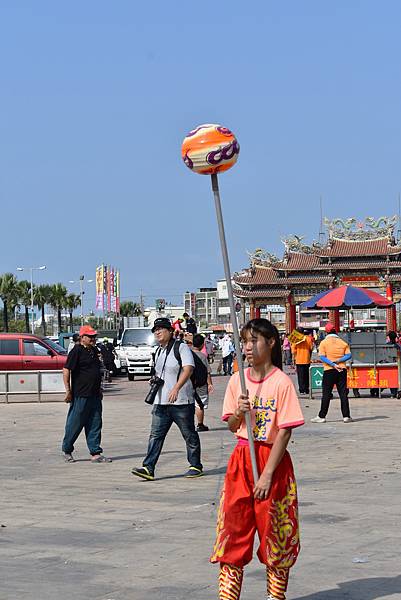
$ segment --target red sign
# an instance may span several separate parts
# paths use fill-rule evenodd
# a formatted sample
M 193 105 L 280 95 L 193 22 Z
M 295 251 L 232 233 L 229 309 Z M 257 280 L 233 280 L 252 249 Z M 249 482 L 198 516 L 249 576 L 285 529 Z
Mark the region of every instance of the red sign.
M 348 388 L 359 388 L 363 389 L 370 388 L 398 388 L 398 370 L 397 366 L 377 365 L 376 369 L 366 366 L 354 366 L 348 370 L 347 384 Z
M 379 278 L 376 276 L 345 276 L 341 278 L 342 282 L 346 282 L 344 283 L 351 282 L 379 282 Z

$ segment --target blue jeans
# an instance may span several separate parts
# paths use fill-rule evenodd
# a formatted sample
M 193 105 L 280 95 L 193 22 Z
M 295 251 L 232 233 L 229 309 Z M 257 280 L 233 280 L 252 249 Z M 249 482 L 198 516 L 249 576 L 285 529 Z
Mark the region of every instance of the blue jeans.
M 199 435 L 196 431 L 194 422 L 195 408 L 194 404 L 178 405 L 171 404 L 167 405 L 154 405 L 152 411 L 152 420 L 147 455 L 142 464 L 153 473 L 161 452 L 165 439 L 170 428 L 173 423 L 177 425 L 185 441 L 187 449 L 187 458 L 190 465 L 202 470 L 201 457 L 201 451 Z
M 101 454 L 103 451 L 100 445 L 101 441 L 102 417 L 102 402 L 100 397 L 74 397 L 71 403 L 67 417 L 65 429 L 65 433 L 62 445 L 63 452 L 69 454 L 73 452 L 75 442 L 83 429 L 85 429 L 86 442 L 91 455 Z

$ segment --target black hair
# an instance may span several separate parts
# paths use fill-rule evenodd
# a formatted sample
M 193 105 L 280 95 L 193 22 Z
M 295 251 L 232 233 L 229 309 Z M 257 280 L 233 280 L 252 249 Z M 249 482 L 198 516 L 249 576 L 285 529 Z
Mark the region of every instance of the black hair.
M 80 336 L 78 335 L 80 334 L 74 333 L 72 337 L 73 342 L 77 342 L 78 341 Z
M 199 334 L 195 334 L 193 337 L 193 341 L 192 342 L 194 347 L 200 349 L 203 347 L 205 339 L 203 335 Z
M 189 317 L 189 314 L 185 312 L 184 314 L 183 312 L 183 317 Z
M 389 339 L 391 343 L 396 343 L 397 337 L 397 335 L 395 331 L 389 331 L 387 334 Z
M 246 332 L 253 334 L 259 334 L 268 340 L 273 338 L 275 342 L 272 348 L 271 357 L 272 364 L 282 370 L 282 354 L 279 333 L 276 327 L 268 320 L 264 318 L 257 318 L 249 321 L 244 325 L 241 331 L 241 336 L 244 341 Z

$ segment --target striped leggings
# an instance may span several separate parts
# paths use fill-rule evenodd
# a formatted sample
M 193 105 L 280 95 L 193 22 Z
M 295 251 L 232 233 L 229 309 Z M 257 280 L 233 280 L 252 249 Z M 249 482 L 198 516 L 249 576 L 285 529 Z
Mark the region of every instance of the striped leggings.
M 220 568 L 219 583 L 219 600 L 239 600 L 240 596 L 243 577 L 243 568 L 221 562 Z M 270 567 L 266 567 L 267 579 L 267 592 L 269 600 L 285 600 L 285 594 L 288 584 L 289 569 L 282 568 L 280 569 L 273 569 Z

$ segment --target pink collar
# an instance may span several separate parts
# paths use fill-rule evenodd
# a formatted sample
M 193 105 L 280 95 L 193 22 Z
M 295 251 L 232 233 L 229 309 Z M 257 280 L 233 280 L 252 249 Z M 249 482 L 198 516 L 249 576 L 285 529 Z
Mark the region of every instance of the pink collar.
M 266 377 L 260 380 L 256 380 L 251 378 L 250 373 L 251 367 L 249 367 L 246 372 L 247 379 L 253 383 L 259 384 L 262 383 L 272 376 L 278 369 L 277 367 L 273 367 L 273 368 L 266 376 Z

